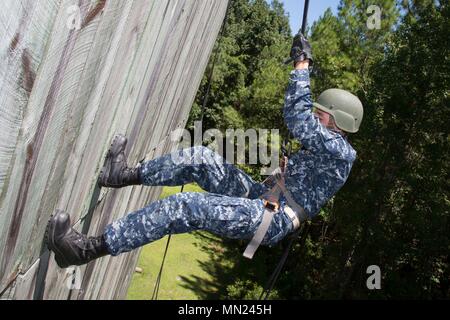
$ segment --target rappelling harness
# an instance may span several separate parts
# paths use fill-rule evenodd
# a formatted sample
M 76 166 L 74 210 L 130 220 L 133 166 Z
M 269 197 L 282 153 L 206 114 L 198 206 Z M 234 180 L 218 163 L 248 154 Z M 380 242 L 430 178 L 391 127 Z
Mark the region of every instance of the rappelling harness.
M 274 216 L 279 213 L 284 212 L 289 217 L 293 224 L 293 231 L 297 230 L 302 222 L 306 220 L 307 216 L 302 206 L 299 205 L 294 199 L 291 193 L 285 186 L 285 173 L 288 160 L 286 156 L 284 156 L 280 167 L 275 170 L 262 184 L 273 185 L 270 190 L 269 190 L 261 196 L 265 208 L 262 220 L 255 234 L 246 249 L 243 255 L 248 259 L 252 259 L 254 254 L 262 242 L 267 233 Z M 280 199 L 282 195 L 287 202 L 281 206 Z

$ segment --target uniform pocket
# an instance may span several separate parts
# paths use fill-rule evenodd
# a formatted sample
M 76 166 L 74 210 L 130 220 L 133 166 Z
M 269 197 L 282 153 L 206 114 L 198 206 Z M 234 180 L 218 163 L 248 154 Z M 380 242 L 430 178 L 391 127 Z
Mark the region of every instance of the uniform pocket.
M 206 219 L 206 228 L 211 232 L 235 239 L 246 239 L 254 233 L 259 219 L 262 218 L 262 214 L 263 208 L 261 199 L 253 200 L 242 198 L 237 198 L 214 194 L 210 194 L 208 197 L 208 211 Z

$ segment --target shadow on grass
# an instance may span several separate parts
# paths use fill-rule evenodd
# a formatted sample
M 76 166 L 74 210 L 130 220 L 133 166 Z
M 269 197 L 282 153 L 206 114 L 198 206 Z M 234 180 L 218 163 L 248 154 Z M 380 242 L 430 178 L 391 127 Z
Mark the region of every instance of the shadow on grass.
M 275 265 L 274 261 L 267 261 L 265 250 L 275 250 L 262 247 L 258 249 L 258 253 L 253 260 L 248 260 L 241 255 L 245 249 L 247 242 L 236 240 L 221 239 L 207 232 L 195 232 L 194 235 L 196 240 L 194 245 L 204 252 L 208 254 L 208 260 L 204 261 L 197 261 L 204 272 L 209 275 L 209 279 L 193 275 L 187 277 L 181 276 L 182 281 L 181 286 L 195 293 L 199 299 L 205 300 L 216 299 L 234 299 L 257 298 L 267 278 L 267 274 L 270 274 Z M 240 283 L 243 288 L 233 289 L 236 283 Z M 249 296 L 248 291 L 255 291 L 255 286 L 257 292 Z M 236 290 L 241 292 L 236 293 Z
M 193 274 L 189 275 L 188 277 L 180 275 L 180 286 L 193 292 L 198 298 L 203 300 L 220 299 L 239 299 L 258 298 L 265 284 L 276 265 L 278 256 L 282 256 L 280 246 L 273 248 L 260 247 L 252 261 L 242 256 L 248 241 L 222 239 L 208 232 L 203 231 L 193 232 L 195 239 L 194 245 L 209 256 L 206 261 L 196 260 L 201 268 L 208 276 L 203 277 Z M 184 191 L 197 192 L 202 192 L 203 190 L 195 184 L 190 184 L 185 186 Z M 173 194 L 179 191 L 177 187 L 165 187 L 163 197 Z M 250 290 L 255 292 L 249 294 Z

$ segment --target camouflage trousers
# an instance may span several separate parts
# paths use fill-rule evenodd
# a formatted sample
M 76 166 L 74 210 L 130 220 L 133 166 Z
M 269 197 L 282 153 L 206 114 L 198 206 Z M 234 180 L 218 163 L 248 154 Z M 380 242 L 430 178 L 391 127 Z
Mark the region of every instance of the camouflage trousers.
M 188 149 L 181 150 L 144 163 L 140 168 L 140 174 L 143 185 L 150 186 L 176 186 L 195 182 L 207 193 L 179 193 L 154 202 L 143 208 L 131 213 L 107 226 L 104 233 L 106 242 L 110 253 L 115 256 L 121 253 L 129 251 L 161 238 L 170 233 L 174 234 L 200 230 L 206 230 L 219 236 L 234 239 L 251 239 L 261 222 L 264 211 L 263 203 L 260 197 L 267 189 L 264 185 L 256 182 L 242 171 L 233 165 L 225 161 L 220 155 L 205 147 L 196 147 Z M 262 244 L 270 246 L 275 244 L 293 230 L 292 222 L 283 211 L 283 201 L 280 212 L 275 216 L 264 239 Z

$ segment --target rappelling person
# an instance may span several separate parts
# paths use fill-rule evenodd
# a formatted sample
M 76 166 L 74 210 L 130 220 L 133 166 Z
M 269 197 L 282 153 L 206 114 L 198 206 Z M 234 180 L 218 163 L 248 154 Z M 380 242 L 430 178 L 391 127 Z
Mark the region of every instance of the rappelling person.
M 362 120 L 363 110 L 361 102 L 355 95 L 341 89 L 328 89 L 320 95 L 316 103 L 311 102 L 309 68 L 313 63 L 312 49 L 308 41 L 300 32 L 294 39 L 290 56 L 295 68 L 290 75 L 283 111 L 285 122 L 293 137 L 301 143 L 302 149 L 291 156 L 273 176 L 271 185 L 255 182 L 252 178 L 208 148 L 196 147 L 177 151 L 144 163 L 137 167 L 128 167 L 124 151 L 128 139 L 120 135 L 114 138 L 99 177 L 99 185 L 103 187 L 119 188 L 133 185 L 156 186 L 171 186 L 196 183 L 207 193 L 179 193 L 154 202 L 108 225 L 100 236 L 89 237 L 72 229 L 69 214 L 62 212 L 55 214 L 48 223 L 46 237 L 48 248 L 54 252 L 57 264 L 62 268 L 72 265 L 82 265 L 94 259 L 107 255 L 117 256 L 159 239 L 170 233 L 174 234 L 200 230 L 206 230 L 222 237 L 251 240 L 244 255 L 251 258 L 259 244 L 273 246 L 300 226 L 303 221 L 317 215 L 322 207 L 346 182 L 357 154 L 345 137 L 350 133 L 357 133 Z

